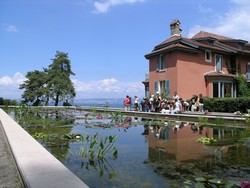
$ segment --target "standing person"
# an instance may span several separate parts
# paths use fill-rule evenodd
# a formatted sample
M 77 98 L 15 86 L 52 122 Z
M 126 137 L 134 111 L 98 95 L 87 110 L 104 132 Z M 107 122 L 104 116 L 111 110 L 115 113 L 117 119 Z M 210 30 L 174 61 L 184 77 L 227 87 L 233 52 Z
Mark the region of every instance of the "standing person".
M 190 104 L 191 102 L 190 108 L 191 106 L 191 112 L 197 111 L 197 100 L 198 96 L 197 95 L 193 95 L 193 97 L 191 99 Z
M 131 111 L 132 100 L 130 96 L 129 99 L 129 111 Z
M 155 112 L 160 112 L 161 108 L 160 110 L 161 106 L 161 100 L 158 94 L 155 96 L 154 103 L 153 101 Z
M 129 101 L 129 97 L 128 94 L 124 100 L 124 109 L 125 111 L 129 111 L 129 105 L 130 99 Z
M 144 112 L 150 112 L 150 103 L 148 98 L 145 98 L 144 105 Z
M 133 97 L 135 98 L 134 105 L 135 111 L 139 111 L 139 100 L 138 96 Z
M 173 100 L 174 99 L 175 101 L 175 99 L 179 100 L 179 95 L 178 97 L 177 92 L 174 92 Z
M 150 107 L 150 111 L 154 111 L 154 95 L 151 95 L 150 100 L 149 98 Z
M 204 103 L 203 102 L 203 98 L 202 94 L 199 94 L 199 96 L 197 100 L 197 101 L 199 108 L 199 112 L 203 112 Z
M 174 108 L 173 113 L 181 113 L 182 107 L 181 103 L 176 97 L 175 102 L 175 110 Z

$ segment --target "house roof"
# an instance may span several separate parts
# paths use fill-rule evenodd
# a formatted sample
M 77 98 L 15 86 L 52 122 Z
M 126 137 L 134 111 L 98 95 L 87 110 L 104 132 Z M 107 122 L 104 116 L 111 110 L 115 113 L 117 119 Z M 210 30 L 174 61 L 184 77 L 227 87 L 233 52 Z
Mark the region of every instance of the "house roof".
M 200 53 L 200 51 L 206 49 L 218 52 L 219 53 L 237 53 L 246 55 L 250 56 L 250 52 L 249 48 L 250 44 L 246 41 L 238 39 L 235 39 L 215 34 L 203 31 L 201 31 L 195 35 L 191 38 L 186 38 L 179 35 L 171 37 L 157 45 L 155 47 L 152 52 L 149 53 L 145 55 L 145 58 L 149 58 L 153 56 L 167 51 L 176 50 L 185 50 Z M 242 46 L 242 48 L 238 47 L 236 46 Z M 243 48 L 246 46 L 248 48 Z M 234 44 L 236 45 L 231 45 Z
M 200 32 L 193 36 L 192 39 L 207 38 L 212 38 L 220 40 L 234 40 L 231 38 L 227 37 L 211 33 L 204 31 L 200 31 Z
M 225 74 L 224 72 L 210 71 L 212 72 L 208 72 L 203 75 L 206 77 L 228 77 L 233 78 L 236 76 L 232 74 Z

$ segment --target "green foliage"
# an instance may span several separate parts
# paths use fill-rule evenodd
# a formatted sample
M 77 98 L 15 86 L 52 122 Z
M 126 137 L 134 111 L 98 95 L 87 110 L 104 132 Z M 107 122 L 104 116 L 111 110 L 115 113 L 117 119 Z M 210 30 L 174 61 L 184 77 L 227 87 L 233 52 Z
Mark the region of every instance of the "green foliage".
M 50 91 L 50 95 L 51 97 L 55 102 L 55 106 L 58 106 L 59 101 L 63 101 L 64 99 L 68 100 L 73 99 L 76 95 L 75 90 L 73 86 L 73 84 L 70 79 L 70 75 L 76 75 L 72 72 L 71 67 L 70 61 L 68 58 L 68 54 L 66 53 L 57 51 L 54 59 L 53 60 L 52 58 L 53 62 L 46 71 L 48 74 L 48 87 Z
M 0 98 L 0 105 L 6 105 L 4 106 L 11 105 L 18 105 L 18 102 L 15 100 L 5 99 L 1 97 Z
M 45 72 L 41 72 L 41 71 L 36 70 L 34 71 L 28 72 L 26 76 L 27 80 L 23 81 L 25 82 L 19 86 L 19 89 L 25 89 L 24 93 L 22 95 L 23 100 L 24 98 L 24 103 L 30 102 L 33 103 L 34 106 L 36 106 L 40 105 L 42 97 L 45 97 L 46 90 L 47 90 L 46 86 L 47 80 L 47 75 Z
M 118 153 L 116 147 L 113 146 L 118 136 L 118 135 L 102 138 L 98 136 L 98 134 L 97 132 L 94 136 L 90 136 L 88 135 L 85 137 L 81 137 L 82 141 L 82 145 L 81 145 L 79 153 L 82 157 L 86 158 L 90 161 L 93 161 L 103 159 L 109 150 L 110 151 L 112 148 L 112 154 L 114 159 L 116 159 Z
M 217 142 L 217 140 L 213 138 L 206 137 L 202 137 L 198 139 L 197 138 L 197 142 L 207 145 L 209 145 Z
M 112 120 L 113 121 L 118 122 L 122 122 L 123 120 L 123 116 L 121 112 L 122 111 L 113 111 L 115 112 L 110 112 L 110 113 Z
M 41 139 L 45 138 L 45 134 L 43 133 L 37 133 L 37 132 L 33 135 L 31 136 L 34 137 L 36 139 Z
M 249 98 L 250 94 L 250 89 L 247 83 L 247 82 L 246 78 L 242 75 L 234 78 L 236 83 L 237 95 L 240 97 L 246 97 L 248 96 Z
M 198 121 L 200 125 L 203 125 L 208 123 L 208 118 L 201 116 L 199 118 L 198 116 Z
M 249 108 L 250 104 L 250 97 L 240 97 L 236 98 L 204 98 L 204 108 L 209 111 L 214 112 L 228 112 L 233 113 L 237 111 L 239 111 L 243 113 L 246 113 Z
M 205 176 L 207 177 L 196 177 L 194 181 L 195 182 L 189 181 L 191 180 L 186 180 L 184 183 L 184 187 L 187 188 L 193 187 L 200 188 L 215 188 L 219 187 L 228 188 L 235 188 L 240 187 L 238 183 L 234 181 L 226 179 L 220 179 L 209 176 Z
M 50 99 L 55 101 L 55 106 L 58 106 L 59 101 L 65 101 L 72 100 L 76 95 L 75 90 L 72 83 L 70 79 L 70 75 L 74 75 L 71 69 L 70 61 L 67 53 L 57 51 L 54 59 L 52 64 L 47 68 L 42 71 L 35 70 L 27 73 L 26 78 L 28 79 L 24 83 L 19 86 L 19 89 L 24 89 L 24 93 L 22 94 L 23 102 L 26 104 L 30 102 L 35 106 L 41 105 L 41 102 L 45 102 L 47 106 Z

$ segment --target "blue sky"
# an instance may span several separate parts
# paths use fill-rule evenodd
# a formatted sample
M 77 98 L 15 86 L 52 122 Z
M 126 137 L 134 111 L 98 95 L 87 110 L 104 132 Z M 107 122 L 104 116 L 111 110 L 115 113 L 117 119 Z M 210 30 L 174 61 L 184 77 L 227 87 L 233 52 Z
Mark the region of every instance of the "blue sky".
M 77 93 L 76 98 L 124 97 L 126 94 L 144 96 L 144 86 L 141 82 L 145 79 L 145 75 L 148 71 L 148 62 L 144 57 L 156 45 L 170 37 L 169 23 L 176 19 L 180 19 L 183 37 L 190 37 L 202 30 L 234 38 L 250 41 L 250 0 L 183 0 L 179 1 L 163 0 L 0 0 L 0 97 L 12 99 L 19 99 L 23 91 L 18 89 L 19 85 L 23 82 L 28 71 L 42 70 L 52 63 L 51 59 L 55 56 L 57 50 L 68 53 L 73 72 L 77 75 L 71 77 Z

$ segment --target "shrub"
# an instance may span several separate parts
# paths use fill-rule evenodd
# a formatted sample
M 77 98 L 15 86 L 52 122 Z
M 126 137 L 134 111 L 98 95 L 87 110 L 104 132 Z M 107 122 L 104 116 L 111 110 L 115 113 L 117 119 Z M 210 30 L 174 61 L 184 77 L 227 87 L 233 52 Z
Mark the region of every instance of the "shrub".
M 245 113 L 248 111 L 246 110 L 250 108 L 250 97 L 240 97 L 236 98 L 204 98 L 204 109 L 209 111 L 220 112 L 228 112 L 232 113 L 238 111 L 243 112 L 241 113 Z

